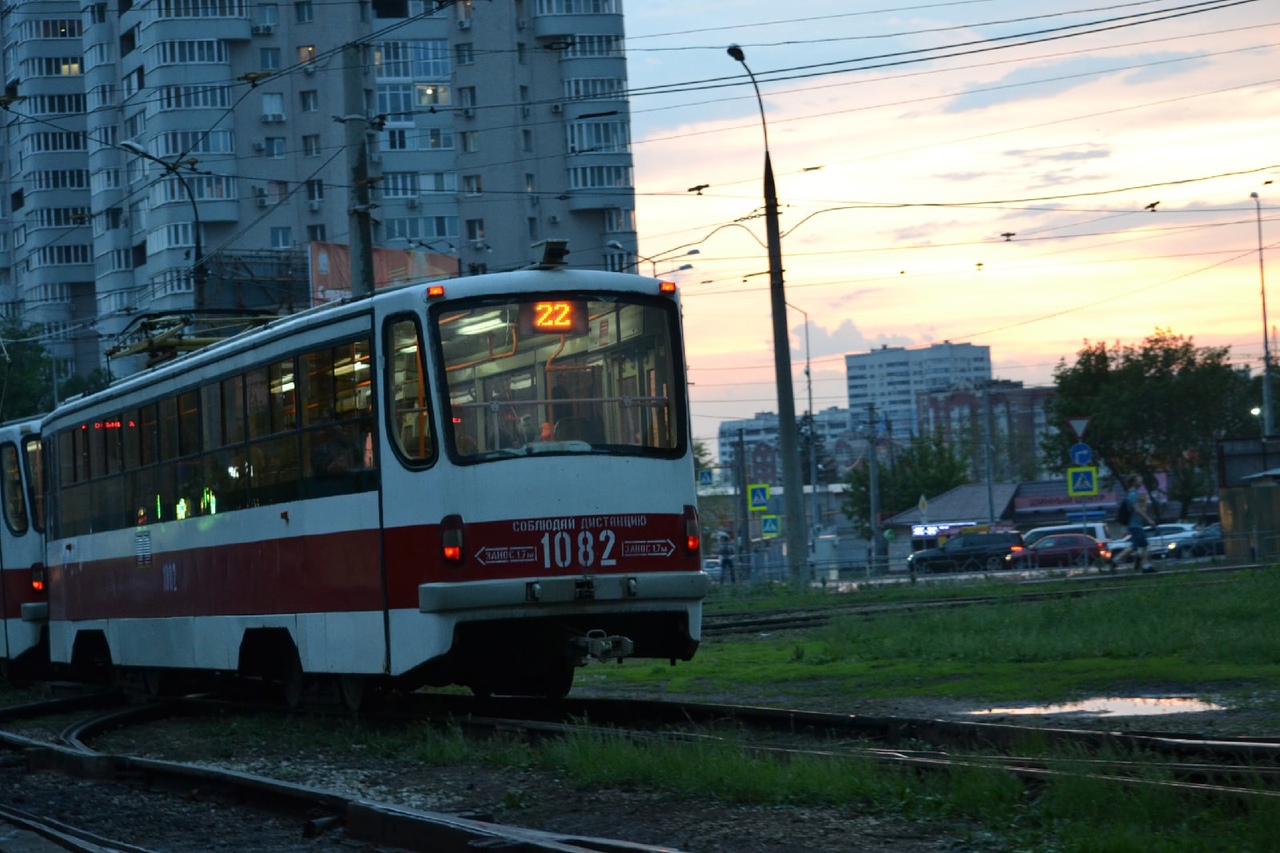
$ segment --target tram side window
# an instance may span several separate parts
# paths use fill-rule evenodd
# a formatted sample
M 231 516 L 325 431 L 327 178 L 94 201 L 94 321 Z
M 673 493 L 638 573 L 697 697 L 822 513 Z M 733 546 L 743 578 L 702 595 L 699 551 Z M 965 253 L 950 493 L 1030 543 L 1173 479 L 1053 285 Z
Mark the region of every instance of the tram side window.
M 43 532 L 45 525 L 44 495 L 46 486 L 44 478 L 43 459 L 40 438 L 31 435 L 24 440 L 23 448 L 26 464 L 30 511 L 32 526 L 38 531 Z
M 266 504 L 295 500 L 299 497 L 300 472 L 296 426 L 295 364 L 291 357 L 251 371 L 246 375 L 246 402 L 250 439 L 248 463 L 251 474 L 251 487 L 254 502 Z
M 423 355 L 424 351 L 418 325 L 411 317 L 393 319 L 387 327 L 388 371 L 388 398 L 391 402 L 390 434 L 400 453 L 412 463 L 427 463 L 435 460 L 436 448 Z
M 249 472 L 244 444 L 245 430 L 244 419 L 243 376 L 237 375 L 220 381 L 207 384 L 200 389 L 204 444 L 205 451 L 201 458 L 201 493 L 199 499 L 199 514 L 210 514 L 244 508 L 249 505 Z
M 301 389 L 303 460 L 307 466 L 306 481 L 308 494 L 314 496 L 350 493 L 371 489 L 377 486 L 371 395 L 369 385 L 369 342 L 366 338 L 303 354 L 300 365 Z
M 21 478 L 21 461 L 17 447 L 10 442 L 0 446 L 0 488 L 3 494 L 5 520 L 10 530 L 16 535 L 22 535 L 28 530 L 29 524 L 26 506 L 26 501 Z
M 78 427 L 65 430 L 57 435 L 58 470 L 59 484 L 59 536 L 75 535 L 87 532 L 91 527 L 91 513 L 85 441 L 88 431 Z

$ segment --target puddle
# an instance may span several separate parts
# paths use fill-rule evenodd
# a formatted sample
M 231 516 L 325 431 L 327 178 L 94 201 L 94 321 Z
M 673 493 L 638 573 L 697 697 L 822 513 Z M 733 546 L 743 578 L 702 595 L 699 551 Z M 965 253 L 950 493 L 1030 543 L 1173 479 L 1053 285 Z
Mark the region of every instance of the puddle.
M 973 716 L 1006 715 L 1016 716 L 1025 715 L 1124 716 L 1138 716 L 1183 713 L 1194 713 L 1227 710 L 1223 706 L 1193 698 L 1177 697 L 1102 697 L 1070 703 L 1017 707 L 994 708 L 969 712 Z

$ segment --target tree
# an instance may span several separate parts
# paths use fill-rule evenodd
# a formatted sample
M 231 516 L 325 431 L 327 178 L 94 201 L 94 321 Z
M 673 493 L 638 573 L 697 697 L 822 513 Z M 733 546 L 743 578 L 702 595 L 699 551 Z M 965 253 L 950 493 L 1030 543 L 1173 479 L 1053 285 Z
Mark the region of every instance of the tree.
M 0 328 L 0 338 L 3 342 L 3 350 L 0 354 L 0 422 L 32 416 L 50 411 L 54 405 L 53 384 L 53 365 L 44 348 L 38 341 L 39 330 L 35 327 L 25 329 L 12 323 Z
M 1067 422 L 1072 418 L 1090 418 L 1086 439 L 1097 460 L 1105 464 L 1118 479 L 1134 472 L 1141 475 L 1148 490 L 1155 490 L 1157 472 L 1169 474 L 1168 498 L 1179 501 L 1185 509 L 1195 498 L 1211 496 L 1215 483 L 1216 442 L 1226 437 L 1246 435 L 1257 428 L 1248 412 L 1258 397 L 1255 383 L 1228 363 L 1229 348 L 1196 348 L 1191 339 L 1159 328 L 1140 345 L 1085 344 L 1072 367 L 1061 360 L 1054 372 L 1058 395 L 1046 403 L 1049 420 L 1059 432 L 1041 442 L 1045 465 L 1054 471 L 1067 468 L 1069 447 L 1078 440 Z
M 812 416 L 807 413 L 798 420 L 799 450 L 801 461 L 802 484 L 807 486 L 812 484 L 810 450 L 812 444 L 817 467 L 817 484 L 833 484 L 840 480 L 837 464 L 825 446 L 824 440 L 815 428 Z
M 846 493 L 840 509 L 858 528 L 863 538 L 871 538 L 870 464 L 876 464 L 879 489 L 879 509 L 884 515 L 897 514 L 917 504 L 920 495 L 935 496 L 969 481 L 969 458 L 947 443 L 940 430 L 931 437 L 917 439 L 896 455 L 892 469 L 879 463 L 878 454 L 870 454 L 854 466 L 845 479 Z

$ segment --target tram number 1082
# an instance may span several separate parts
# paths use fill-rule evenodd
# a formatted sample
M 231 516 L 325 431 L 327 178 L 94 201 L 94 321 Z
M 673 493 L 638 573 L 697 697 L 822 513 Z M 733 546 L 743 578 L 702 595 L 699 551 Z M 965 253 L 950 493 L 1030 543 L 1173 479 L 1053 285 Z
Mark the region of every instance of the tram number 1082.
M 575 565 L 581 568 L 590 568 L 596 566 L 614 566 L 617 562 L 613 555 L 616 547 L 616 534 L 611 529 L 601 529 L 594 536 L 592 531 L 587 530 L 579 531 L 575 536 L 567 531 L 549 532 L 544 534 L 540 540 L 543 568 L 547 569 L 556 568 L 565 569 Z M 576 564 L 573 560 L 576 551 Z

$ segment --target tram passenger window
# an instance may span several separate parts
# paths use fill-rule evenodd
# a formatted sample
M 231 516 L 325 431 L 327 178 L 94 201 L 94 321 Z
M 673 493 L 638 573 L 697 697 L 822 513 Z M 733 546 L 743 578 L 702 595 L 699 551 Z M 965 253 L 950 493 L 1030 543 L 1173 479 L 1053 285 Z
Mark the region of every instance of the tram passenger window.
M 24 452 L 26 459 L 27 478 L 30 506 L 31 523 L 37 531 L 43 531 L 45 527 L 45 512 L 44 508 L 45 482 L 43 474 L 43 458 L 40 439 L 33 436 L 27 438 L 24 442 Z
M 223 415 L 224 441 L 228 444 L 243 442 L 246 436 L 245 425 L 244 376 L 237 375 L 221 381 L 221 400 Z
M 280 437 L 251 443 L 249 449 L 250 482 L 253 502 L 258 505 L 277 503 L 299 499 L 300 493 L 300 475 L 297 432 L 293 432 Z
M 245 508 L 250 505 L 249 472 L 244 446 L 230 446 L 206 453 L 202 458 L 202 479 L 203 487 L 200 497 L 200 514 L 207 515 Z
M 203 450 L 208 451 L 223 446 L 226 442 L 223 421 L 221 394 L 221 384 L 216 382 L 204 385 L 200 389 L 200 411 L 202 424 L 203 444 Z
M 246 377 L 247 412 L 249 424 L 249 435 L 251 439 L 274 434 L 297 426 L 294 364 L 291 358 L 249 372 Z
M 29 523 L 26 508 L 26 501 L 21 478 L 21 462 L 18 450 L 15 445 L 7 443 L 0 447 L 0 476 L 3 495 L 5 520 L 12 532 L 18 535 L 24 534 L 28 530 Z
M 180 394 L 176 399 L 179 434 L 179 455 L 184 457 L 192 455 L 200 452 L 198 392 L 194 390 Z
M 174 460 L 179 454 L 178 431 L 178 401 L 176 397 L 169 397 L 159 401 L 159 459 L 163 461 Z
M 421 339 L 416 322 L 410 318 L 401 318 L 391 322 L 387 328 L 387 347 L 389 352 L 387 378 L 389 386 L 387 397 L 391 402 L 390 433 L 400 453 L 410 461 L 420 463 L 431 462 L 435 457 L 435 443 Z
M 126 471 L 134 470 L 142 464 L 141 449 L 141 434 L 139 411 L 135 409 L 126 411 L 122 415 L 121 439 L 122 469 Z
M 149 404 L 140 408 L 138 421 L 139 435 L 139 448 L 141 464 L 146 465 L 154 464 L 160 460 L 159 426 L 159 413 L 157 404 Z

